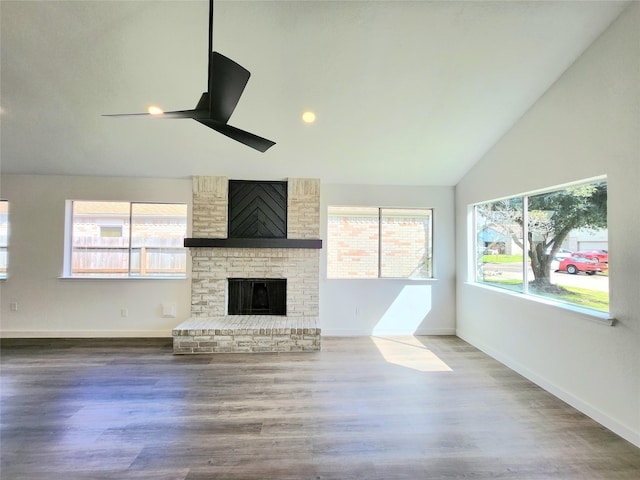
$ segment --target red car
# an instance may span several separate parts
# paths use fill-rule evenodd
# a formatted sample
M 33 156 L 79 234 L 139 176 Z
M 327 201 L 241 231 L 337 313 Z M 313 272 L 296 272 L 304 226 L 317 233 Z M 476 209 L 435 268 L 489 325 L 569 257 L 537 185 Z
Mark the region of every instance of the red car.
M 589 259 L 582 257 L 571 256 L 573 257 L 563 258 L 559 263 L 557 271 L 565 271 L 570 274 L 577 274 L 580 272 L 584 272 L 588 275 L 592 275 L 602 271 L 600 264 L 597 260 Z
M 593 249 L 595 250 L 590 250 L 572 253 L 574 257 L 578 257 L 590 259 L 594 259 L 601 263 L 608 263 L 608 250 L 601 250 Z

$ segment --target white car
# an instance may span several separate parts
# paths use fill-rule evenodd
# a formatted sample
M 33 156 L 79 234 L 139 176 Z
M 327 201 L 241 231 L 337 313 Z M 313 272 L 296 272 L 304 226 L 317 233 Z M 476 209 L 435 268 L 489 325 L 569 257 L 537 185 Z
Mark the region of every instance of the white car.
M 556 253 L 554 259 L 559 258 L 565 258 L 570 257 L 574 254 L 569 250 L 560 248 Z M 548 254 L 552 253 L 551 252 L 551 248 L 548 248 L 546 252 Z
M 556 255 L 550 264 L 550 270 L 551 272 L 555 272 L 559 270 L 559 266 L 561 261 L 565 258 L 567 258 L 568 257 Z M 568 255 L 569 258 L 572 255 Z

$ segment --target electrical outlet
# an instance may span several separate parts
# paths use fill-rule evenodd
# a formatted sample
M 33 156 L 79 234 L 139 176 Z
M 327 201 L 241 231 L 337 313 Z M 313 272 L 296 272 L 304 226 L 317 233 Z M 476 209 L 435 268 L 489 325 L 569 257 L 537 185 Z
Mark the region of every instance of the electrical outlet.
M 126 308 L 122 308 L 120 314 L 121 312 L 121 317 L 128 317 L 128 309 Z
M 162 305 L 162 316 L 166 318 L 175 318 L 176 316 L 176 309 L 177 307 L 175 303 L 165 303 L 163 304 Z
M 18 302 L 11 302 L 10 305 L 10 311 L 15 312 L 19 311 L 18 310 Z

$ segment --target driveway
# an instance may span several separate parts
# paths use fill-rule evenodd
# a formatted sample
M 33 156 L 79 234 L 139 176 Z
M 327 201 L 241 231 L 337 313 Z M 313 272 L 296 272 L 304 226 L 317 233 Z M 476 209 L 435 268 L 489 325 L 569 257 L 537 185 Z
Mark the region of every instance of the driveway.
M 550 277 L 552 283 L 563 286 L 582 288 L 598 291 L 609 292 L 609 279 L 608 274 L 602 274 L 598 273 L 595 275 L 589 276 L 583 273 L 575 275 L 569 274 L 565 272 L 552 272 Z M 532 272 L 530 272 L 530 278 L 534 277 L 533 276 Z

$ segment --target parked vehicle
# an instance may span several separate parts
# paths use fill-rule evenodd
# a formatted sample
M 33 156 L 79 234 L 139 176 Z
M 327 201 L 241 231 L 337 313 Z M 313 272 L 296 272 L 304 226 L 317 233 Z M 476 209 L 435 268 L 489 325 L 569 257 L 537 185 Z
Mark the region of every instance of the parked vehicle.
M 608 263 L 608 250 L 599 250 L 595 249 L 591 250 L 576 252 L 572 255 L 575 257 L 580 257 L 590 259 L 595 259 L 601 263 Z
M 600 264 L 597 260 L 573 256 L 572 257 L 564 258 L 560 260 L 556 271 L 565 271 L 570 274 L 577 274 L 580 272 L 584 272 L 588 275 L 593 275 L 603 270 Z
M 572 252 L 571 251 L 566 249 L 561 248 L 555 253 L 554 260 L 558 258 L 564 258 L 572 256 Z M 547 248 L 546 253 L 547 255 L 551 253 L 551 247 Z

